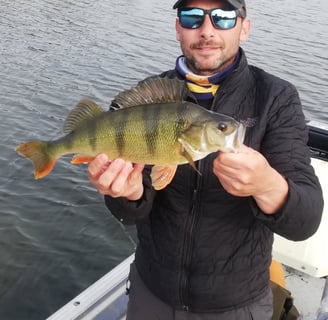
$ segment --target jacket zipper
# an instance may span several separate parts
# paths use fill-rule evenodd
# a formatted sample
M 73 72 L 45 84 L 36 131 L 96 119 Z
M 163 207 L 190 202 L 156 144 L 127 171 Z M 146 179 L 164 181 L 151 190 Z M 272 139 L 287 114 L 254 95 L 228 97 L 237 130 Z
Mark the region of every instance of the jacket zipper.
M 196 228 L 199 216 L 198 201 L 198 193 L 200 182 L 201 177 L 196 173 L 195 183 L 195 187 L 193 191 L 192 200 L 191 213 L 189 217 L 186 222 L 184 235 L 182 256 L 181 260 L 181 264 L 180 289 L 180 302 L 183 310 L 188 311 L 189 309 L 189 300 L 188 296 L 189 288 L 189 270 L 192 258 L 193 250 L 194 236 L 195 228 Z M 200 171 L 202 167 L 202 161 L 200 160 L 197 164 L 197 169 Z
M 180 303 L 183 310 L 188 311 L 189 309 L 189 300 L 188 296 L 189 288 L 189 270 L 192 258 L 193 251 L 194 231 L 198 221 L 199 215 L 199 210 L 198 191 L 200 187 L 200 181 L 201 177 L 196 173 L 195 186 L 192 197 L 192 204 L 190 217 L 186 223 L 183 244 L 183 248 L 181 260 L 181 269 L 180 284 L 179 288 L 180 292 Z M 214 98 L 211 105 L 210 110 L 214 112 L 214 108 L 219 98 L 221 99 L 224 94 L 224 91 L 219 92 Z M 203 163 L 200 159 L 197 164 L 197 171 L 202 172 Z M 193 98 L 195 103 L 197 103 L 197 99 Z

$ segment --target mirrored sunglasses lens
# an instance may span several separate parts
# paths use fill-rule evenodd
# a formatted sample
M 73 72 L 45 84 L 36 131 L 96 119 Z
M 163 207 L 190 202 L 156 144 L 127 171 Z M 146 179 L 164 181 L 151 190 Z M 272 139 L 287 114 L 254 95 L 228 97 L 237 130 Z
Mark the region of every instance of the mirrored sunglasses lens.
M 199 28 L 203 22 L 204 18 L 204 13 L 202 10 L 196 9 L 193 9 L 189 10 L 181 10 L 179 14 L 179 18 L 180 24 L 183 28 L 187 28 L 192 29 Z
M 216 9 L 218 10 L 213 10 L 211 14 L 212 20 L 215 26 L 220 29 L 229 29 L 234 28 L 237 19 L 237 15 L 235 11 L 224 11 L 220 9 Z

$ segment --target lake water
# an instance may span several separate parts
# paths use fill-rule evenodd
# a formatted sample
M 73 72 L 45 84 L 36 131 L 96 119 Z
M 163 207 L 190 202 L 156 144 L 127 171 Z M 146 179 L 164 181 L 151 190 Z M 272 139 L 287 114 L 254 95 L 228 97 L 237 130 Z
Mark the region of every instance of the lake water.
M 31 320 L 44 319 L 116 265 L 134 250 L 134 229 L 121 226 L 110 214 L 104 206 L 102 198 L 88 182 L 85 166 L 71 166 L 68 156 L 60 160 L 53 171 L 47 178 L 37 181 L 33 179 L 31 163 L 13 152 L 16 145 L 27 140 L 40 139 L 50 140 L 60 136 L 64 119 L 71 108 L 83 97 L 90 97 L 105 108 L 119 91 L 126 89 L 145 77 L 174 67 L 176 57 L 180 54 L 179 46 L 175 39 L 175 12 L 171 8 L 174 2 L 133 0 L 127 2 L 108 0 L 59 0 L 1 0 L 0 5 L 0 89 L 0 206 L 0 320 Z M 249 14 L 253 21 L 253 29 L 248 42 L 243 46 L 247 52 L 249 61 L 295 84 L 300 93 L 307 118 L 328 122 L 327 108 L 328 104 L 327 81 L 328 75 L 328 2 L 323 0 L 299 0 L 296 7 L 294 0 L 275 0 L 273 7 L 270 0 L 257 1 L 248 0 Z

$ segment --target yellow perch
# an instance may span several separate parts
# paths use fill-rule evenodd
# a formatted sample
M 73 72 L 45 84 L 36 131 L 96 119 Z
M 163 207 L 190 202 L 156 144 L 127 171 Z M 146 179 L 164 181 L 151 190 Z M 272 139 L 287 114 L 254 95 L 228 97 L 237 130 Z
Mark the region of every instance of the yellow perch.
M 119 108 L 114 111 L 105 111 L 92 101 L 85 99 L 80 101 L 67 117 L 64 126 L 64 136 L 54 141 L 32 141 L 19 145 L 15 150 L 21 155 L 33 161 L 35 178 L 40 179 L 47 175 L 53 168 L 57 159 L 66 154 L 75 154 L 71 162 L 75 164 L 89 162 L 97 155 L 101 153 L 106 153 L 110 159 L 121 158 L 128 161 L 150 165 L 154 165 L 152 173 L 153 185 L 155 189 L 162 189 L 171 181 L 179 164 L 189 163 L 195 168 L 194 161 L 202 159 L 212 152 L 221 151 L 228 152 L 235 151 L 243 142 L 245 131 L 245 126 L 230 117 L 209 111 L 196 104 L 184 101 L 188 91 L 183 80 L 155 77 L 142 82 L 137 86 L 119 94 L 114 98 L 115 103 Z

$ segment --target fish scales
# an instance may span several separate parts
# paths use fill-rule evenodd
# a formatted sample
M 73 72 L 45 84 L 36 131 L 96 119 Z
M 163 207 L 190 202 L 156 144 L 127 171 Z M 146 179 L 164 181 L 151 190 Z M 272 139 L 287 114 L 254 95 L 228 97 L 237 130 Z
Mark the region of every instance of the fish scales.
M 178 119 L 177 106 L 173 104 L 160 104 L 156 105 L 152 105 L 133 107 L 129 108 L 129 112 L 123 112 L 120 110 L 113 112 L 105 112 L 103 115 L 89 121 L 64 138 L 51 143 L 52 149 L 56 152 L 60 153 L 64 150 L 83 154 L 96 155 L 101 152 L 107 152 L 112 158 L 123 157 L 128 160 L 146 162 L 150 164 L 159 162 L 164 163 L 169 160 L 175 162 L 179 159 L 187 161 L 179 155 L 175 155 L 180 146 L 177 140 L 177 135 L 179 134 L 181 119 Z M 87 145 L 84 141 L 88 141 Z
M 108 118 L 108 128 L 112 128 L 114 131 L 115 140 L 115 144 L 120 155 L 124 152 L 126 145 L 126 136 L 125 134 L 128 128 L 129 118 L 131 115 L 128 113 L 120 112 L 122 113 L 116 113 L 116 117 L 120 118 L 115 121 L 109 117 Z
M 97 126 L 95 121 L 90 121 L 88 126 L 85 128 L 87 129 L 89 145 L 90 145 L 92 151 L 95 152 L 97 149 L 97 145 L 98 139 L 93 138 L 96 136 L 97 128 Z
M 33 162 L 35 178 L 39 179 L 47 175 L 53 168 L 58 158 L 66 154 L 75 154 L 71 162 L 75 164 L 92 161 L 99 153 L 106 153 L 111 161 L 119 157 L 132 162 L 153 165 L 152 178 L 154 188 L 158 190 L 165 187 L 174 176 L 177 165 L 188 163 L 196 170 L 194 161 L 199 160 L 216 151 L 230 152 L 236 150 L 243 142 L 245 131 L 245 127 L 231 117 L 209 111 L 196 104 L 184 100 L 189 93 L 183 80 L 162 78 L 149 78 L 134 88 L 120 93 L 113 101 L 118 110 L 104 112 L 99 106 L 90 100 L 84 99 L 72 110 L 65 121 L 64 128 L 65 136 L 54 141 L 30 141 L 17 146 L 16 151 Z
M 159 105 L 157 110 L 148 108 L 144 108 L 143 113 L 143 118 L 146 119 L 148 115 L 154 120 L 148 122 L 144 121 L 144 127 L 145 133 L 144 137 L 147 145 L 148 152 L 153 156 L 154 156 L 156 152 L 156 148 L 157 144 L 156 143 L 160 133 L 157 115 L 162 109 L 161 105 Z
M 122 157 L 129 160 L 145 162 L 150 164 L 157 163 L 165 163 L 169 160 L 171 162 L 177 159 L 176 153 L 180 145 L 177 141 L 177 136 L 179 131 L 177 115 L 176 111 L 177 107 L 173 104 L 158 104 L 156 105 L 139 106 L 134 108 L 130 108 L 128 113 L 118 111 L 113 114 L 108 114 L 108 118 L 113 125 L 110 125 L 114 132 L 116 137 L 115 143 L 117 147 L 116 150 L 108 150 L 108 154 L 119 157 Z M 127 114 L 125 117 L 123 114 Z

